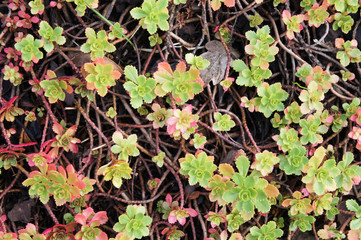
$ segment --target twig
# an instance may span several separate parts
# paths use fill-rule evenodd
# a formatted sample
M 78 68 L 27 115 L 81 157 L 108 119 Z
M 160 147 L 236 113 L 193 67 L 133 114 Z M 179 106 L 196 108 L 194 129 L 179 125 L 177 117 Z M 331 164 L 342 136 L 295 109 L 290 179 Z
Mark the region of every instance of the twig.
M 172 183 L 171 182 L 167 184 L 158 194 L 151 198 L 146 200 L 126 200 L 122 198 L 116 197 L 107 193 L 96 193 L 92 195 L 93 197 L 97 196 L 101 196 L 113 199 L 117 201 L 119 201 L 128 204 L 144 204 L 152 202 L 159 198 L 163 193 Z
M 280 39 L 280 36 L 278 32 L 278 29 L 274 20 L 268 13 L 265 9 L 264 12 L 268 18 L 271 22 L 274 29 L 274 30 L 276 37 L 276 43 L 278 43 L 282 49 L 283 49 L 299 61 L 303 63 L 304 64 L 308 64 L 308 63 L 292 51 L 284 45 Z
M 21 171 L 19 169 L 16 175 L 8 187 L 2 192 L 0 196 L 0 200 L 9 192 L 16 182 L 20 175 Z
M 244 148 L 241 144 L 234 142 L 233 142 L 227 138 L 225 136 L 214 130 L 209 126 L 207 124 L 200 121 L 197 122 L 197 123 L 203 126 L 209 130 L 214 133 L 223 140 L 230 144 L 231 145 L 235 147 L 240 149 L 244 149 Z
M 254 7 L 260 6 L 259 5 L 258 3 L 257 5 L 255 1 L 253 2 L 245 8 L 237 13 L 237 14 L 231 17 L 224 21 L 221 25 L 225 25 L 231 21 L 232 21 L 237 18 L 239 17 Z
M 84 118 L 90 125 L 102 138 L 106 144 L 109 150 L 111 149 L 111 146 L 109 141 L 105 135 L 104 135 L 102 131 L 100 131 L 98 127 L 95 124 L 86 114 L 84 110 L 81 106 L 79 101 L 75 100 L 77 107 L 81 113 Z M 112 160 L 114 160 L 115 159 L 114 154 L 110 151 L 109 151 L 111 155 Z
M 47 203 L 43 205 L 45 206 L 45 207 L 51 217 L 55 224 L 59 224 L 59 223 L 55 215 L 52 211 L 48 204 Z
M 184 47 L 188 48 L 192 48 L 196 45 L 194 44 L 192 44 L 187 42 L 175 34 L 173 32 L 169 31 L 169 35 L 181 43 Z
M 156 50 L 156 47 L 154 47 L 152 51 L 147 59 L 147 60 L 145 64 L 143 69 L 142 74 L 143 75 L 145 74 L 149 64 Z
M 203 218 L 201 214 L 198 206 L 197 201 L 196 199 L 193 199 L 193 204 L 195 209 L 197 213 L 197 216 L 202 228 L 203 235 L 203 239 L 206 239 L 207 237 L 207 231 Z
M 350 100 L 351 101 L 354 99 L 350 97 L 347 97 L 339 93 L 332 87 L 330 88 L 332 89 L 330 89 L 332 93 L 336 95 L 338 97 L 345 100 Z

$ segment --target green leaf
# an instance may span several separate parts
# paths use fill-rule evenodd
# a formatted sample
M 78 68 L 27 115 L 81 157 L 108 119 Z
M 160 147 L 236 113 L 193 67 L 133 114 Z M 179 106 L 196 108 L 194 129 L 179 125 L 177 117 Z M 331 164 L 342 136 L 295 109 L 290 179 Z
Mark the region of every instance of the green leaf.
M 139 19 L 144 18 L 148 15 L 146 14 L 148 13 L 144 12 L 144 10 L 138 7 L 134 8 L 130 11 L 131 16 L 135 19 Z
M 346 203 L 346 205 L 348 209 L 349 210 L 353 212 L 358 212 L 360 208 L 360 207 L 354 199 L 350 199 L 352 200 L 347 200 Z
M 135 83 L 137 83 L 138 74 L 137 70 L 134 66 L 128 65 L 124 68 L 124 73 L 126 77 L 127 78 Z
M 353 230 L 359 230 L 361 227 L 361 219 L 354 219 L 356 220 L 352 220 L 350 224 L 350 228 Z
M 248 158 L 244 156 L 241 156 L 236 159 L 236 166 L 240 174 L 245 177 L 247 174 L 250 166 L 250 162 Z
M 136 109 L 136 108 L 140 107 L 143 103 L 143 99 L 140 97 L 133 97 L 132 99 L 131 97 L 130 103 L 132 107 Z

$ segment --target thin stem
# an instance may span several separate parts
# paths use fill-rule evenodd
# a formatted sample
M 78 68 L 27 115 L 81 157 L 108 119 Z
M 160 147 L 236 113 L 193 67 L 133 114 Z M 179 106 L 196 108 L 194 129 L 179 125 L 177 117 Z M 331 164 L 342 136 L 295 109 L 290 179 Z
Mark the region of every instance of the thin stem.
M 48 204 L 44 204 L 45 207 L 51 217 L 55 224 L 59 224 L 59 223 L 55 215 L 52 211 Z
M 240 144 L 236 142 L 234 142 L 230 140 L 218 132 L 214 130 L 209 126 L 207 124 L 200 121 L 197 122 L 197 123 L 203 126 L 209 130 L 214 133 L 223 140 L 230 144 L 231 145 L 235 147 L 240 149 L 244 149 L 244 147 Z
M 19 170 L 16 175 L 15 177 L 7 188 L 2 192 L 0 196 L 0 200 L 9 192 L 16 182 L 20 175 L 21 171 Z
M 126 200 L 122 198 L 116 197 L 107 193 L 96 193 L 92 195 L 93 197 L 97 196 L 101 196 L 113 199 L 117 201 L 119 201 L 128 204 L 144 204 L 152 202 L 159 198 L 163 193 L 172 183 L 168 183 L 158 194 L 151 198 L 146 200 Z
M 79 101 L 75 100 L 75 102 L 78 108 L 82 115 L 89 124 L 102 138 L 106 144 L 109 150 L 111 149 L 111 145 L 109 141 L 105 135 L 103 133 L 95 124 L 86 114 L 84 110 L 81 106 Z M 109 151 L 111 155 L 112 160 L 115 160 L 114 154 L 110 151 Z

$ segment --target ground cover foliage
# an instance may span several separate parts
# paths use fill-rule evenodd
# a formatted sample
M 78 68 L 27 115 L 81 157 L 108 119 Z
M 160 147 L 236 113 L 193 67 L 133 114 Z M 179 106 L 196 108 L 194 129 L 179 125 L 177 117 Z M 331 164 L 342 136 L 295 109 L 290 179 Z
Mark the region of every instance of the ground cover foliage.
M 0 66 L 0 122 L 1 134 L 0 157 L 0 239 L 41 240 L 84 239 L 88 240 L 129 239 L 361 239 L 360 168 L 361 134 L 360 75 L 360 2 L 356 0 L 304 0 L 300 1 L 270 0 L 248 2 L 244 0 L 158 0 L 131 1 L 124 0 L 7 0 L 0 4 Z

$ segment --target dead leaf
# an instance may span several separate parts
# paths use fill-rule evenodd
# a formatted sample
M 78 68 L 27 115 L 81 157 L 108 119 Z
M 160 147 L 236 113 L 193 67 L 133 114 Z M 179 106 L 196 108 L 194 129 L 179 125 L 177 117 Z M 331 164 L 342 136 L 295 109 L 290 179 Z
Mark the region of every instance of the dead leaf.
M 203 80 L 205 84 L 203 85 L 206 86 L 211 80 L 214 86 L 215 85 L 222 81 L 225 75 L 228 60 L 227 53 L 221 42 L 216 40 L 212 40 L 205 45 L 205 47 L 208 51 L 200 55 L 203 59 L 207 59 L 210 63 L 209 67 L 203 70 L 200 70 L 200 75 Z
M 13 208 L 9 211 L 8 216 L 8 217 L 10 221 L 20 221 L 24 223 L 26 223 L 30 222 L 32 216 L 31 215 L 31 209 L 35 204 L 33 199 L 28 199 L 30 200 L 22 201 L 20 202 L 15 204 Z
M 271 198 L 275 198 L 279 195 L 279 191 L 276 186 L 272 185 L 273 184 L 268 184 L 266 188 L 264 190 L 267 196 L 267 197 Z

